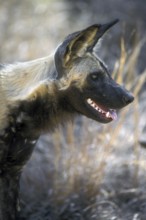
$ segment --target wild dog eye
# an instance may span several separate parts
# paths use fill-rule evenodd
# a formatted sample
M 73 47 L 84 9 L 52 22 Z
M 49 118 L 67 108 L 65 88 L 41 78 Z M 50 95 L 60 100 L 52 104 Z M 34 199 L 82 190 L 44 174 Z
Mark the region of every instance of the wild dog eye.
M 101 74 L 102 73 L 96 72 L 92 73 L 91 72 L 90 76 L 92 80 L 97 80 Z

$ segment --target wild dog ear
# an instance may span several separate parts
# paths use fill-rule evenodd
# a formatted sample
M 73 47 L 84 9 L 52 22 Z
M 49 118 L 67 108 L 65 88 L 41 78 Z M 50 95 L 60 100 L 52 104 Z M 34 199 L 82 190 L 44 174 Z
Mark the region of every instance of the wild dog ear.
M 63 73 L 64 75 L 65 70 L 70 68 L 73 61 L 77 58 L 82 57 L 84 56 L 86 52 L 92 52 L 94 48 L 98 41 L 107 30 L 118 22 L 118 19 L 115 20 L 109 23 L 101 25 L 100 24 L 96 24 L 89 27 L 81 31 L 77 32 L 74 33 L 68 36 L 65 40 L 57 49 L 57 50 L 55 54 L 55 63 L 58 74 L 58 78 L 62 77 Z

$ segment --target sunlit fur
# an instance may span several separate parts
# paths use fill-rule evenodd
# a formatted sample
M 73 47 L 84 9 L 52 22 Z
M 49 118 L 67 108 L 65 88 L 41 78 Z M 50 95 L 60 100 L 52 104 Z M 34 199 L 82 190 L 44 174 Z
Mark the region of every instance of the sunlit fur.
M 8 117 L 11 111 L 14 107 L 18 106 L 20 101 L 24 99 L 27 99 L 28 95 L 32 93 L 43 81 L 48 79 L 50 82 L 53 77 L 54 72 L 54 68 L 53 55 L 50 56 L 32 61 L 22 63 L 18 63 L 11 65 L 6 65 L 1 68 L 0 73 L 0 107 L 1 105 L 0 112 L 0 129 L 1 133 L 2 131 L 8 124 Z

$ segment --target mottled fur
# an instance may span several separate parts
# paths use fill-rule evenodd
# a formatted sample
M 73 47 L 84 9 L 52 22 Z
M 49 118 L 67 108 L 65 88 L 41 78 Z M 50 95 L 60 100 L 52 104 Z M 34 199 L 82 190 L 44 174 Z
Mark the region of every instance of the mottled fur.
M 8 116 L 10 115 L 11 109 L 12 109 L 20 104 L 18 103 L 22 101 L 21 100 L 27 99 L 27 98 L 35 89 L 36 88 L 48 78 L 50 81 L 53 77 L 54 72 L 53 60 L 53 56 L 50 56 L 32 61 L 10 65 L 8 65 L 2 68 L 0 72 L 0 92 L 1 96 L 0 103 L 1 108 L 0 109 L 0 131 L 2 132 L 3 130 L 9 122 Z

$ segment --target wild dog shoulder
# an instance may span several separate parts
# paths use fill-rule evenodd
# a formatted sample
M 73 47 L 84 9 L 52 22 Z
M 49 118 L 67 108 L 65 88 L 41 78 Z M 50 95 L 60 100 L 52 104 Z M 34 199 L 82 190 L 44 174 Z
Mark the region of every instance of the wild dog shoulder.
M 28 90 L 28 93 L 22 94 L 15 97 L 11 97 L 11 99 L 8 99 L 4 98 L 3 101 L 2 106 L 3 106 L 0 111 L 0 116 L 1 128 L 0 126 L 1 131 L 3 130 L 11 124 L 13 120 L 13 124 L 17 124 L 21 125 L 22 124 L 26 126 L 28 128 L 24 130 L 26 131 L 28 129 L 29 131 L 29 127 L 34 128 L 39 130 L 40 127 L 44 127 L 39 123 L 44 121 L 46 121 L 42 119 L 44 118 L 46 114 L 49 114 L 49 108 L 53 108 L 56 104 L 56 100 L 54 94 L 55 88 L 54 84 L 50 83 L 45 82 L 45 81 L 33 87 Z
M 53 60 L 53 55 L 39 59 L 27 62 L 22 63 L 18 63 L 11 65 L 7 65 L 1 66 L 0 71 L 0 126 L 0 132 L 2 133 L 3 129 L 7 127 L 9 123 L 10 117 L 9 117 L 13 111 L 14 109 L 18 109 L 22 101 L 33 101 L 38 98 L 36 97 L 42 97 L 45 93 L 45 91 L 47 95 L 47 87 L 45 82 L 53 78 L 54 71 Z

